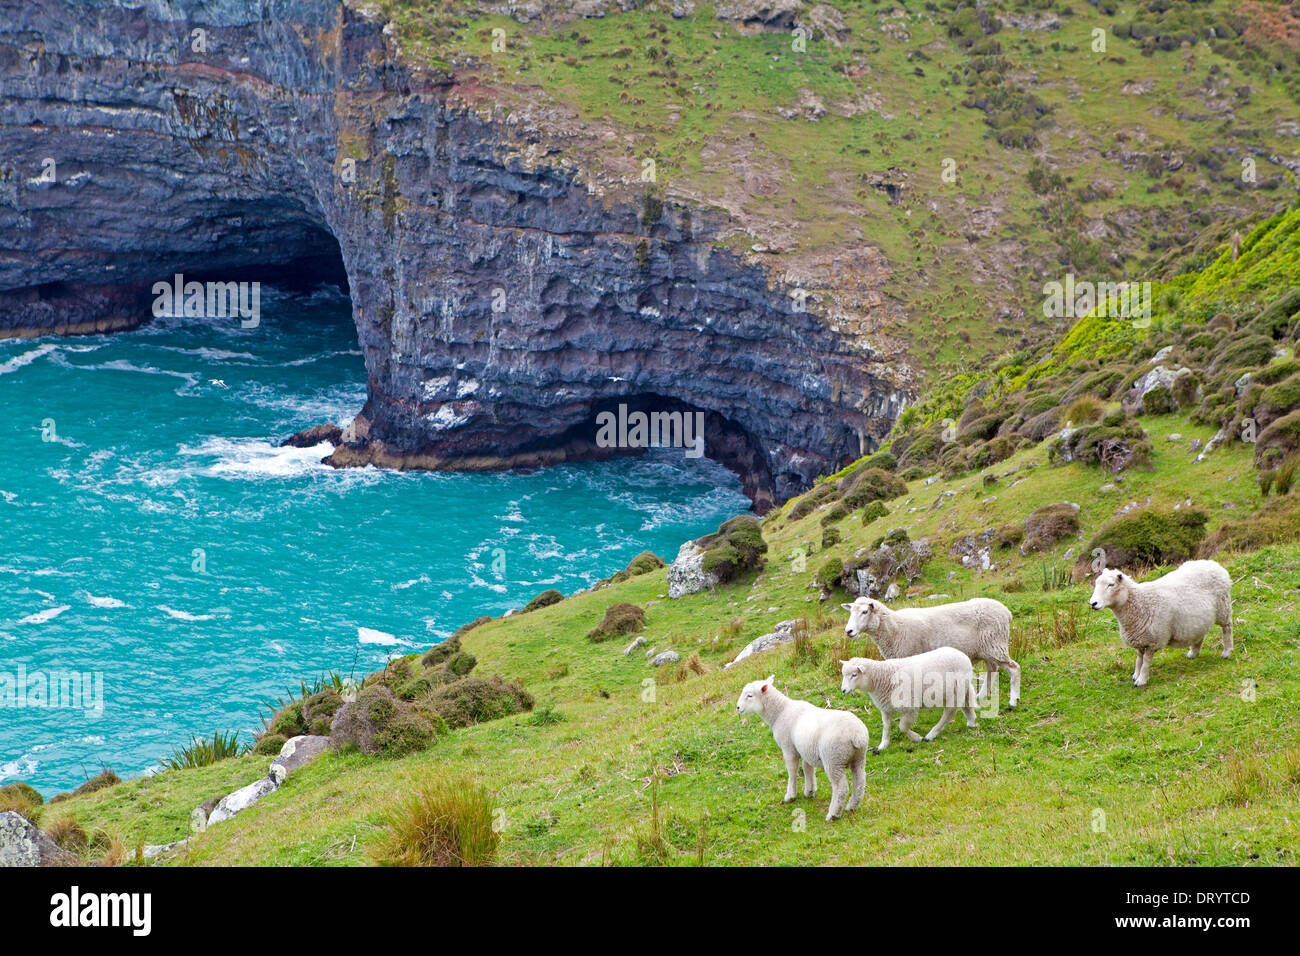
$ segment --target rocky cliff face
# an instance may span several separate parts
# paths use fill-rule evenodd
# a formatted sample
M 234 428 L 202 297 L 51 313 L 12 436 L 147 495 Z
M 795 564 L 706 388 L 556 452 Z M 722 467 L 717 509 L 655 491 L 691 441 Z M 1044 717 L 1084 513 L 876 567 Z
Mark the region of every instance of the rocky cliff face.
M 615 407 L 705 412 L 705 452 L 736 470 L 760 510 L 797 492 L 816 475 L 868 450 L 886 433 L 905 399 L 892 371 L 864 343 L 848 340 L 774 277 L 713 242 L 723 224 L 706 211 L 667 200 L 644 187 L 616 198 L 595 194 L 538 131 L 466 108 L 458 86 L 473 80 L 414 71 L 401 64 L 379 23 L 338 2 L 0 0 L 0 335 L 71 333 L 131 327 L 149 319 L 153 284 L 182 272 L 186 280 L 321 279 L 345 274 L 368 373 L 368 400 L 332 458 L 334 463 L 472 469 L 533 465 L 620 452 L 595 446 L 597 413 Z

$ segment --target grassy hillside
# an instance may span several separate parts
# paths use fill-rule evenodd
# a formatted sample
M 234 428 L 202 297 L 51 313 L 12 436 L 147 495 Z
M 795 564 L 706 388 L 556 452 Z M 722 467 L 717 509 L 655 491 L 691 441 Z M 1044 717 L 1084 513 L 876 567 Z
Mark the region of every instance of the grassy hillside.
M 1300 544 L 1284 544 L 1241 555 L 1219 554 L 1235 580 L 1237 653 L 1222 661 L 1210 645 L 1197 661 L 1162 651 L 1144 690 L 1131 687 L 1132 652 L 1120 649 L 1112 616 L 1087 609 L 1088 584 L 1068 584 L 1066 549 L 1079 549 L 1124 499 L 1173 507 L 1189 498 L 1210 516 L 1209 529 L 1259 503 L 1248 448 L 1230 445 L 1193 467 L 1182 444 L 1164 441 L 1170 431 L 1208 439 L 1210 430 L 1171 415 L 1149 419 L 1154 470 L 1126 475 L 1120 494 L 1098 494 L 1105 477 L 1096 466 L 1047 464 L 1044 445 L 1027 449 L 990 469 L 1007 478 L 992 496 L 978 474 L 928 485 L 914 480 L 887 516 L 864 525 L 855 513 L 838 523 L 842 542 L 821 549 L 823 509 L 790 521 L 797 500 L 764 523 L 770 564 L 757 578 L 671 602 L 662 569 L 527 614 L 485 623 L 463 638 L 482 671 L 521 679 L 538 699 L 538 711 L 452 732 L 426 751 L 399 760 L 328 754 L 250 810 L 198 837 L 176 862 L 198 864 L 357 864 L 382 838 L 387 815 L 427 778 L 467 775 L 486 785 L 506 820 L 499 860 L 509 863 L 694 863 L 746 863 L 1292 863 L 1296 844 L 1295 799 L 1300 793 L 1300 718 L 1293 705 L 1300 692 Z M 1023 702 L 967 731 L 959 720 L 933 744 L 898 745 L 869 761 L 865 807 L 834 825 L 822 821 L 830 794 L 824 780 L 816 800 L 781 806 L 784 770 L 769 732 L 755 718 L 737 719 L 734 700 L 744 682 L 771 673 L 794 696 L 861 711 L 876 741 L 880 723 L 861 701 L 840 696 L 837 659 L 870 646 L 844 642 L 838 590 L 823 602 L 813 577 L 827 557 L 846 557 L 900 526 L 937 550 L 902 604 L 924 604 L 933 595 L 997 597 L 1014 610 L 1013 651 L 1024 671 Z M 45 822 L 69 813 L 87 830 L 117 834 L 127 846 L 185 837 L 192 807 L 262 773 L 267 757 L 244 757 L 205 768 L 165 773 L 44 808 Z M 946 543 L 1063 500 L 1080 504 L 1081 529 L 1038 555 L 999 550 L 989 572 L 964 567 L 947 558 Z M 618 600 L 647 607 L 646 646 L 698 656 L 700 668 L 651 668 L 640 651 L 624 658 L 620 641 L 592 644 L 585 635 Z M 811 639 L 720 669 L 745 643 L 791 616 L 807 616 Z M 807 813 L 806 830 L 793 827 L 800 808 Z
M 412 64 L 451 84 L 451 103 L 533 131 L 525 159 L 545 154 L 572 167 L 595 193 L 645 203 L 648 218 L 664 196 L 726 211 L 735 227 L 721 240 L 810 292 L 819 310 L 887 353 L 891 342 L 908 349 L 920 374 L 933 382 L 1016 345 L 1038 344 L 1055 329 L 1041 314 L 1042 283 L 1065 274 L 1133 278 L 1213 224 L 1257 215 L 1294 196 L 1300 53 L 1293 39 L 1300 21 L 1292 6 L 1270 2 L 1047 3 L 1023 0 L 864 3 L 852 0 L 797 4 L 793 13 L 762 19 L 775 5 L 740 2 L 589 4 L 599 15 L 578 18 L 571 4 L 538 4 L 513 17 L 505 3 L 382 0 L 357 5 L 391 21 L 394 42 Z M 649 160 L 656 164 L 653 183 L 641 179 Z M 800 47 L 791 30 L 807 30 Z

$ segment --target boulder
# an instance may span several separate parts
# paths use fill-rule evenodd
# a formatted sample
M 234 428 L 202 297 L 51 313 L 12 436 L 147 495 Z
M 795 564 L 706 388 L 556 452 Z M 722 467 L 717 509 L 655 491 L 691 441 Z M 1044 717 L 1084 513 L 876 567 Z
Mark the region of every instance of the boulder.
M 326 736 L 303 735 L 292 738 L 285 743 L 279 755 L 271 764 L 269 775 L 279 787 L 290 774 L 312 762 L 329 748 L 330 738 Z
M 775 626 L 774 631 L 763 635 L 753 640 L 740 651 L 733 660 L 724 666 L 728 667 L 750 656 L 793 641 L 795 636 L 794 631 L 797 622 L 796 618 L 779 622 Z
M 78 865 L 78 858 L 72 853 L 61 848 L 51 839 L 23 816 L 15 811 L 0 812 L 0 867 L 46 867 Z
M 1137 379 L 1124 401 L 1124 405 L 1132 407 L 1139 413 L 1161 414 L 1175 409 L 1185 404 L 1191 399 L 1195 384 L 1192 370 L 1186 367 L 1175 370 L 1161 365 Z
M 207 826 L 229 819 L 252 805 L 277 789 L 278 783 L 268 775 L 222 798 L 207 819 Z
M 622 652 L 623 656 L 629 656 L 633 651 L 638 649 L 646 644 L 646 638 L 643 636 L 639 636 Z
M 674 599 L 711 589 L 717 586 L 719 580 L 717 576 L 703 571 L 702 566 L 705 551 L 693 541 L 682 545 L 667 575 L 668 585 L 668 597 Z
M 675 651 L 671 650 L 667 650 L 654 657 L 650 662 L 652 666 L 659 667 L 669 664 L 680 662 L 680 655 Z

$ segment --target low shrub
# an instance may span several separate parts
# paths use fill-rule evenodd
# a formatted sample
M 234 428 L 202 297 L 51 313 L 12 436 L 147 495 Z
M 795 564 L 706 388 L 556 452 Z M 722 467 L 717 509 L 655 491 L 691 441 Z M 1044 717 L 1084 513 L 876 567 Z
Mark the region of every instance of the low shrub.
M 620 602 L 609 606 L 601 622 L 587 634 L 587 639 L 595 644 L 617 636 L 633 633 L 644 628 L 644 610 L 639 606 L 626 602 Z
M 532 696 L 517 682 L 508 682 L 497 676 L 487 679 L 472 676 L 436 689 L 431 701 L 432 710 L 440 716 L 451 729 L 493 720 L 513 714 L 531 710 L 535 704 Z
M 1081 565 L 1088 566 L 1093 551 L 1100 548 L 1105 552 L 1105 564 L 1110 567 L 1145 567 L 1181 563 L 1196 554 L 1203 539 L 1208 516 L 1203 512 L 1189 508 L 1171 512 L 1147 507 L 1116 518 L 1104 526 L 1092 539 L 1080 559 Z
M 818 570 L 814 576 L 815 583 L 826 590 L 837 587 L 844 572 L 844 561 L 839 558 L 832 558 L 825 562 Z
M 1024 541 L 1027 551 L 1036 552 L 1049 549 L 1059 541 L 1077 534 L 1080 526 L 1078 509 L 1068 503 L 1064 502 L 1041 507 L 1032 512 L 1024 521 Z
M 561 602 L 564 598 L 563 594 L 559 591 L 555 589 L 548 589 L 535 596 L 523 609 L 522 613 L 526 613 L 541 609 Z
M 879 518 L 886 516 L 890 513 L 886 505 L 880 499 L 867 504 L 862 513 L 861 517 L 861 521 L 863 525 L 869 524 Z
M 270 756 L 274 756 L 278 755 L 286 742 L 287 738 L 280 734 L 266 734 L 259 739 L 252 752 L 259 755 Z
M 662 558 L 650 551 L 644 551 L 633 558 L 625 568 L 612 576 L 609 580 L 613 583 L 618 583 L 643 574 L 665 567 L 666 563 Z

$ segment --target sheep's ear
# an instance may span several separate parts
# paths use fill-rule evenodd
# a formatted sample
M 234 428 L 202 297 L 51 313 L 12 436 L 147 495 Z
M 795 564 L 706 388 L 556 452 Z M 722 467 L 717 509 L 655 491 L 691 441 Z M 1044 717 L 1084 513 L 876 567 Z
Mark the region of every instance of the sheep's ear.
M 842 659 L 841 658 L 839 662 L 843 665 L 847 665 L 851 662 Z
M 1123 580 L 1124 576 L 1122 571 L 1116 571 L 1116 581 Z
M 839 606 L 845 610 L 852 610 L 853 606 L 851 603 L 843 603 Z

